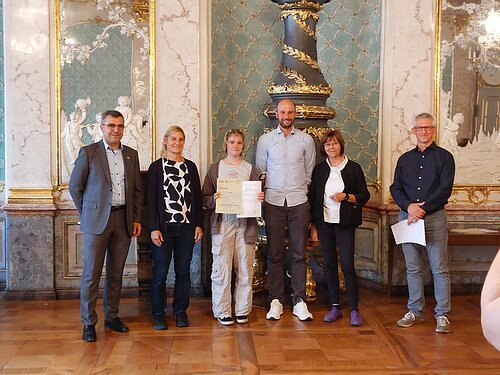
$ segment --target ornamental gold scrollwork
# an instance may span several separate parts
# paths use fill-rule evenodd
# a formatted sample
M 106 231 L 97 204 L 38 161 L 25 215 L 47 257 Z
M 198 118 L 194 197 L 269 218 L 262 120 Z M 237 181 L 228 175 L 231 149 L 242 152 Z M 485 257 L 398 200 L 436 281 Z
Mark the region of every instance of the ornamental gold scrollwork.
M 305 78 L 302 74 L 295 70 L 291 68 L 281 65 L 279 67 L 280 72 L 286 77 L 291 80 L 293 80 L 296 84 L 301 85 L 307 85 L 306 79 Z
M 296 105 L 296 118 L 321 119 L 329 119 L 334 118 L 336 113 L 334 109 L 329 107 L 316 106 L 304 105 Z M 267 107 L 262 113 L 268 118 L 276 118 L 276 107 Z
M 283 20 L 292 15 L 293 20 L 304 32 L 315 40 L 318 40 L 315 32 L 306 22 L 307 18 L 311 17 L 316 23 L 319 19 L 319 15 L 313 11 L 303 10 L 294 9 L 292 10 L 283 10 L 280 17 Z
M 302 118 L 307 118 L 330 119 L 332 118 L 337 114 L 333 108 L 318 106 L 300 105 L 296 109 L 297 117 Z
M 131 7 L 135 15 L 136 22 L 143 23 L 149 22 L 149 1 L 147 0 L 133 0 L 132 3 Z
M 302 0 L 297 2 L 291 3 L 287 3 L 279 5 L 278 6 L 280 10 L 299 8 L 308 8 L 315 9 L 319 12 L 323 7 L 324 6 L 318 3 L 305 0 Z
M 452 196 L 449 201 L 453 203 L 464 204 L 472 204 L 477 206 L 487 204 L 495 204 L 499 202 L 500 190 L 498 186 L 489 185 L 469 186 L 463 186 L 458 185 L 453 187 Z
M 313 69 L 318 70 L 316 71 L 320 72 L 320 69 L 317 61 L 312 58 L 312 57 L 301 51 L 295 48 L 291 47 L 286 44 L 284 44 L 283 49 L 283 53 L 284 53 L 295 58 L 304 63 L 308 65 Z
M 314 85 L 275 85 L 271 84 L 267 90 L 269 94 L 287 94 L 291 93 L 296 94 L 312 94 L 327 95 L 331 94 L 332 90 L 332 86 Z
M 331 130 L 331 128 L 319 127 L 307 127 L 303 129 L 300 130 L 307 134 L 319 140 L 321 140 L 324 134 L 330 130 Z
M 476 205 L 487 203 L 490 193 L 490 189 L 488 188 L 478 188 L 472 187 L 467 190 L 469 201 Z

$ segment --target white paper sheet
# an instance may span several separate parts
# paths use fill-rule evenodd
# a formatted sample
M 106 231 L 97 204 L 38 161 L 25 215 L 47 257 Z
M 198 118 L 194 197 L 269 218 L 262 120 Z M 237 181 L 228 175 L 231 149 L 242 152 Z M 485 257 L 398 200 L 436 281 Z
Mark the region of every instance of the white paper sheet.
M 425 229 L 424 220 L 421 219 L 414 223 L 408 224 L 408 220 L 406 219 L 391 226 L 392 231 L 395 239 L 396 244 L 407 243 L 416 243 L 426 247 L 425 233 Z
M 262 181 L 242 181 L 242 213 L 237 215 L 238 218 L 261 217 L 261 202 L 258 201 L 258 195 L 262 188 Z

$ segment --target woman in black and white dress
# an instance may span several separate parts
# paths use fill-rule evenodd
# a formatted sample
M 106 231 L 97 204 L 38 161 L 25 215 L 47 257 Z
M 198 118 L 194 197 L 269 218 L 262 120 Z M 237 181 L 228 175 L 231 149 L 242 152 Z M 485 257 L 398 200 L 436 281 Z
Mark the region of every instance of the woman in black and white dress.
M 189 327 L 189 322 L 186 311 L 188 307 L 191 284 L 190 273 L 190 265 L 192 257 L 194 244 L 202 239 L 202 206 L 200 181 L 197 167 L 193 162 L 183 157 L 182 153 L 185 141 L 184 131 L 177 124 L 168 128 L 163 138 L 163 156 L 151 164 L 148 171 L 148 224 L 151 235 L 152 247 L 153 269 L 151 281 L 151 300 L 153 325 L 155 329 L 167 329 L 167 323 L 165 317 L 166 297 L 166 281 L 171 259 L 173 253 L 175 276 L 174 296 L 172 306 L 177 327 Z

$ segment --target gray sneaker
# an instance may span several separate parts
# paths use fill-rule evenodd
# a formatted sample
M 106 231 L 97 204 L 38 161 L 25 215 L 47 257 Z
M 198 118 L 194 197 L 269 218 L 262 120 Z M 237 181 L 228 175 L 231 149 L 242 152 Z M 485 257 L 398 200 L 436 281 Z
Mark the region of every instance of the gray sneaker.
M 442 315 L 438 316 L 436 316 L 436 332 L 441 333 L 449 333 L 451 330 L 451 326 L 450 322 L 447 317 L 448 316 Z
M 399 327 L 403 327 L 405 328 L 413 326 L 414 324 L 423 323 L 423 317 L 420 315 L 418 315 L 411 311 L 408 311 L 402 318 L 398 320 L 397 324 Z

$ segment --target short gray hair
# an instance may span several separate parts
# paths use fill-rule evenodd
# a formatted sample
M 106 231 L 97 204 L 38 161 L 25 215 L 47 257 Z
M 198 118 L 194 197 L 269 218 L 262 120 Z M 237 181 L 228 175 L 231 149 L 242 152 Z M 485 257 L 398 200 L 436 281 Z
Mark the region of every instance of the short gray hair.
M 424 112 L 416 115 L 413 120 L 413 127 L 416 127 L 416 124 L 417 120 L 422 119 L 431 119 L 432 121 L 432 126 L 436 126 L 436 122 L 435 118 L 432 114 L 425 112 Z

